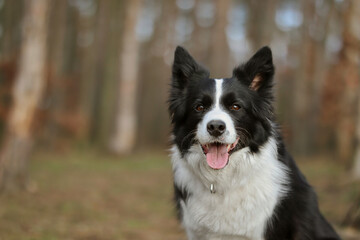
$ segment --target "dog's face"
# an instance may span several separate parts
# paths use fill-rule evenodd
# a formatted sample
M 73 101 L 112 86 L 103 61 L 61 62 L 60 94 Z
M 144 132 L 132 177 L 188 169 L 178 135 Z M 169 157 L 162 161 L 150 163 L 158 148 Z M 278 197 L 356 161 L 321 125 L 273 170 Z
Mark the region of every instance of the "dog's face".
M 172 72 L 172 85 L 169 102 L 169 111 L 172 116 L 174 140 L 181 153 L 185 155 L 192 146 L 199 146 L 209 166 L 214 169 L 223 169 L 227 164 L 231 154 L 245 147 L 249 147 L 255 153 L 271 134 L 272 128 L 270 121 L 273 117 L 271 104 L 272 100 L 272 80 L 274 73 L 271 50 L 267 47 L 261 49 L 247 62 L 234 69 L 232 78 L 213 79 L 209 77 L 209 72 L 195 61 L 185 49 L 177 46 Z

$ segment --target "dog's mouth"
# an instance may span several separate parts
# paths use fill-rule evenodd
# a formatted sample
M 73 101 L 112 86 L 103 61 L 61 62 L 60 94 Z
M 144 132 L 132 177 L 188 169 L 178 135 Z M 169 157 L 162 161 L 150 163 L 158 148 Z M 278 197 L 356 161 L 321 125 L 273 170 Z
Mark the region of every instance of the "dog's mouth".
M 235 142 L 231 144 L 229 144 L 218 142 L 206 143 L 208 144 L 201 145 L 203 151 L 206 157 L 207 163 L 211 168 L 217 170 L 222 169 L 228 164 L 230 155 L 232 151 L 236 146 L 238 144 L 239 138 L 237 138 Z

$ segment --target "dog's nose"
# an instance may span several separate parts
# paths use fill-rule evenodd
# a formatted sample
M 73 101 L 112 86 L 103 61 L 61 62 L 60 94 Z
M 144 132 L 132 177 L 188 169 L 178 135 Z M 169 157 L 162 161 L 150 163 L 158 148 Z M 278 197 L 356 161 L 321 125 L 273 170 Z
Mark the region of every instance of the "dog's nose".
M 207 125 L 207 130 L 211 136 L 217 137 L 221 135 L 225 132 L 226 128 L 226 126 L 224 122 L 220 120 L 211 120 Z

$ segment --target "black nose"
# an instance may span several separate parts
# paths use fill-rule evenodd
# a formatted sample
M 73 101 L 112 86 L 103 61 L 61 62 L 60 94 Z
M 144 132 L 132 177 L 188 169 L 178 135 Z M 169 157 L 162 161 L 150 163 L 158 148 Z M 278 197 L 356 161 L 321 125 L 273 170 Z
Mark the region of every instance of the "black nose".
M 226 128 L 226 126 L 224 122 L 220 120 L 211 120 L 207 125 L 207 130 L 211 136 L 217 137 L 221 135 L 225 132 Z

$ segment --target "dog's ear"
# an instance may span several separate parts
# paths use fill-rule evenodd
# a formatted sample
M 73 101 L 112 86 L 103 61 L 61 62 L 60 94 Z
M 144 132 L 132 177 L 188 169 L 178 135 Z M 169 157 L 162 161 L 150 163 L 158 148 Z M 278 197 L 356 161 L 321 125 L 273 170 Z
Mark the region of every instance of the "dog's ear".
M 174 60 L 172 68 L 172 74 L 173 84 L 172 86 L 177 88 L 184 89 L 187 85 L 192 79 L 201 76 L 208 75 L 208 71 L 194 60 L 194 59 L 183 47 L 179 46 L 175 49 Z
M 196 62 L 192 56 L 182 47 L 178 46 L 175 51 L 174 60 L 172 68 L 172 79 L 170 95 L 169 100 L 169 110 L 171 117 L 174 122 L 175 119 L 179 120 L 185 115 L 186 89 L 189 84 L 194 81 L 205 78 L 209 77 L 209 73 L 206 69 Z
M 251 90 L 259 92 L 263 92 L 265 90 L 269 90 L 273 86 L 272 80 L 275 70 L 272 59 L 272 53 L 269 47 L 265 46 L 260 49 L 244 64 L 234 69 L 233 75 L 238 79 L 246 84 Z

